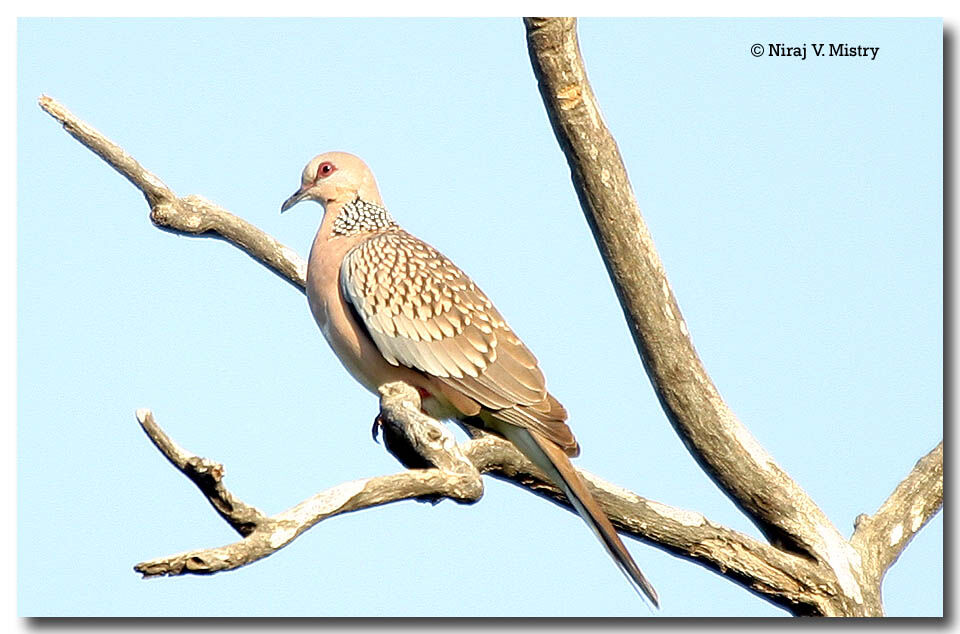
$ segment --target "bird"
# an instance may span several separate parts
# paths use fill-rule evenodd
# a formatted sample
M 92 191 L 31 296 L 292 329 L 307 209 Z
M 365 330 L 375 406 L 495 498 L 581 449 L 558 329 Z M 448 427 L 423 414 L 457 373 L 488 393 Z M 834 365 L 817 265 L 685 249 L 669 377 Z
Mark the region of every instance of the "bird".
M 310 251 L 306 277 L 306 296 L 315 321 L 343 366 L 363 386 L 376 395 L 382 384 L 400 380 L 418 389 L 424 411 L 431 416 L 481 428 L 507 439 L 561 489 L 638 593 L 659 608 L 659 596 L 623 544 L 611 522 L 569 459 L 579 455 L 580 447 L 567 423 L 567 410 L 548 391 L 536 358 L 509 326 L 485 293 L 454 263 L 433 247 L 402 229 L 386 209 L 372 171 L 359 157 L 345 152 L 328 152 L 312 158 L 303 169 L 299 188 L 281 204 L 281 214 L 304 200 L 322 204 L 324 214 Z

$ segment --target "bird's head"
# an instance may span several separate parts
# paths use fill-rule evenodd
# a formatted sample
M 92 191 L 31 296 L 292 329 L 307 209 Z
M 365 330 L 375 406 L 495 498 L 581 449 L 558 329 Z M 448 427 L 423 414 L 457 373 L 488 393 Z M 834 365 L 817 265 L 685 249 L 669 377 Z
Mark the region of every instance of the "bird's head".
M 314 157 L 302 171 L 300 188 L 281 205 L 281 213 L 287 210 L 303 200 L 315 200 L 325 207 L 330 203 L 348 203 L 358 199 L 382 206 L 382 201 L 373 174 L 364 162 L 354 155 L 343 152 L 329 152 Z

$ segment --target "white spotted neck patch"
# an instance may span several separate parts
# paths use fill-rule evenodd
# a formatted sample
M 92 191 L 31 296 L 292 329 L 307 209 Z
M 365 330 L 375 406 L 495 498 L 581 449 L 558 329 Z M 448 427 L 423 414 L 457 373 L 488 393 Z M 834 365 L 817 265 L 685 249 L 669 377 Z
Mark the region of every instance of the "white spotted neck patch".
M 396 223 L 386 209 L 376 204 L 358 199 L 342 207 L 334 222 L 332 231 L 334 235 L 348 236 L 360 233 L 375 232 L 397 227 Z

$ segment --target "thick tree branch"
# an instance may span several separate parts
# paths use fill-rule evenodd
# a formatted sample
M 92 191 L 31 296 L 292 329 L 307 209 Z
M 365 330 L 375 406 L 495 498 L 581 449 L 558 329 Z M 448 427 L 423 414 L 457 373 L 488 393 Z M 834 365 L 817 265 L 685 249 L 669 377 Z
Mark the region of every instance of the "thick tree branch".
M 620 532 L 694 562 L 737 583 L 760 597 L 797 615 L 837 615 L 834 603 L 836 596 L 842 593 L 831 570 L 812 562 L 808 558 L 789 553 L 712 522 L 699 513 L 674 507 L 647 499 L 578 468 L 591 491 Z M 481 473 L 486 473 L 528 489 L 570 511 L 575 512 L 562 492 L 510 443 L 498 437 L 488 435 L 466 444 L 464 451 Z
M 943 441 L 918 461 L 909 475 L 901 482 L 873 516 L 861 515 L 857 518 L 856 527 L 851 543 L 861 555 L 864 567 L 870 577 L 881 580 L 889 567 L 893 564 L 916 534 L 936 513 L 943 505 Z
M 772 541 L 830 564 L 854 603 L 860 603 L 858 556 L 806 492 L 774 461 L 727 406 L 700 361 L 635 198 L 617 146 L 603 119 L 587 77 L 576 36 L 576 21 L 571 18 L 529 18 L 525 20 L 532 66 L 557 139 L 567 158 L 576 191 L 605 262 L 645 368 L 663 408 L 686 447 L 719 487 L 745 512 Z

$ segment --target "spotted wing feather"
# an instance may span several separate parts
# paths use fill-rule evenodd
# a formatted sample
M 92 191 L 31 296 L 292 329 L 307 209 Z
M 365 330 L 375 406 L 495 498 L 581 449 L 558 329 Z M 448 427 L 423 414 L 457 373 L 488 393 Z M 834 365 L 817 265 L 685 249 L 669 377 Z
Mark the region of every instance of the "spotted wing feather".
M 544 378 L 533 355 L 513 332 L 485 294 L 451 261 L 427 244 L 402 230 L 397 229 L 373 235 L 356 246 L 344 257 L 340 272 L 341 294 L 353 307 L 379 350 L 388 362 L 422 371 L 477 402 L 494 417 L 512 424 L 537 430 L 573 456 L 577 451 L 577 444 L 565 421 L 566 411 L 546 390 Z

